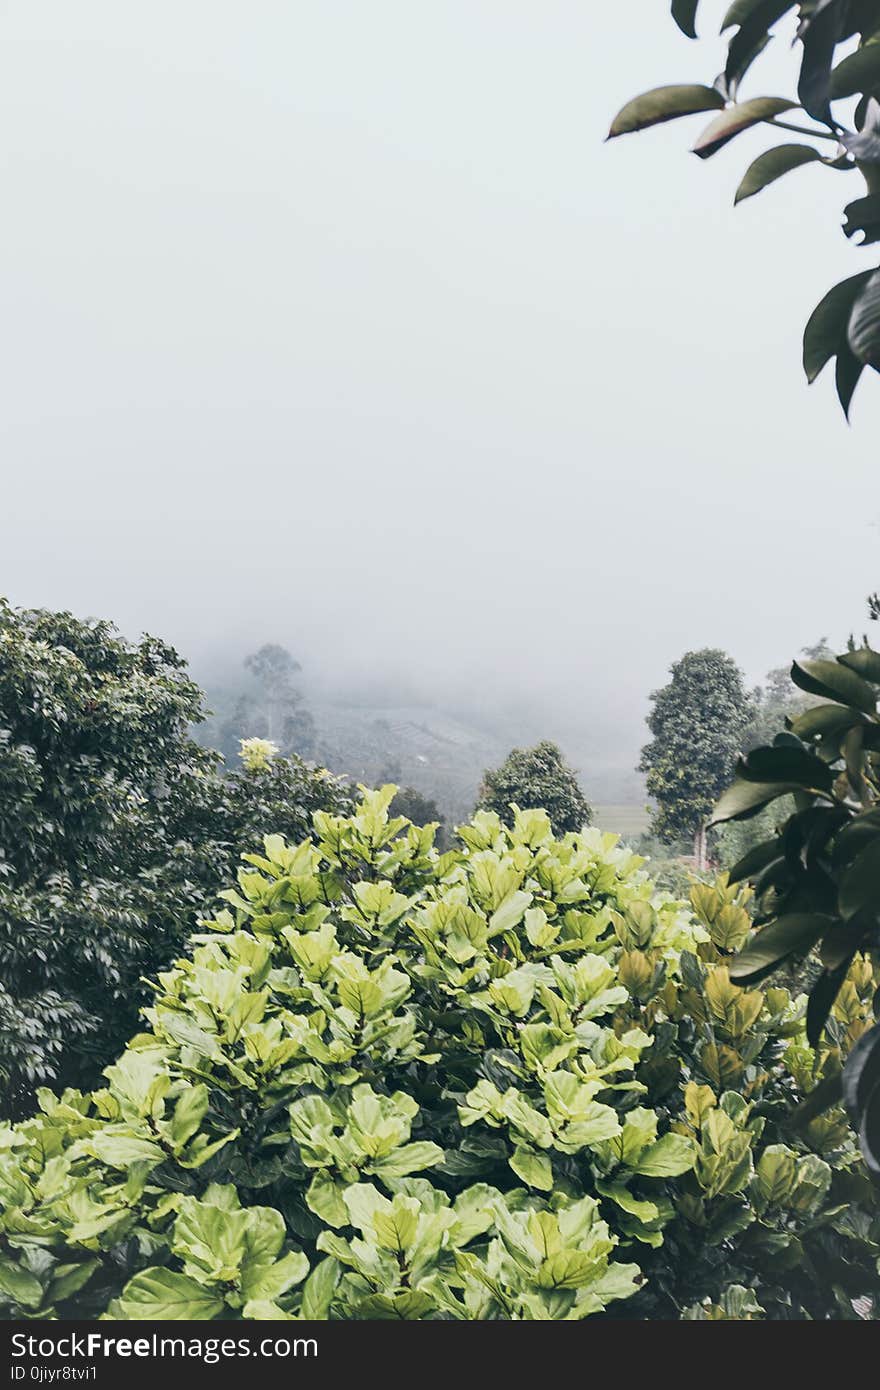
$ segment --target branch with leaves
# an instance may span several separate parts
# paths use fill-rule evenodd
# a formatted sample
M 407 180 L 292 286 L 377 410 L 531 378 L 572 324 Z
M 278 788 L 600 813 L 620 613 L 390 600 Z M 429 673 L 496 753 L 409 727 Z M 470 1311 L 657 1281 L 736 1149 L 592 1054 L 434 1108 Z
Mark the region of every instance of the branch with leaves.
M 709 158 L 744 131 L 761 125 L 802 136 L 815 143 L 788 142 L 776 145 L 759 155 L 746 171 L 736 193 L 736 203 L 753 196 L 788 173 L 812 163 L 834 171 L 862 174 L 867 190 L 844 206 L 843 233 L 863 246 L 880 241 L 880 2 L 871 0 L 734 0 L 724 16 L 721 33 L 732 31 L 724 71 L 710 84 L 663 85 L 628 101 L 612 122 L 609 139 L 700 112 L 713 114 L 692 149 L 702 159 Z M 845 279 L 825 295 L 810 317 L 804 333 L 803 362 L 808 381 L 814 381 L 830 360 L 835 359 L 837 394 L 847 417 L 855 388 L 866 366 L 880 372 L 880 268 L 870 268 Z M 758 96 L 740 100 L 740 85 L 772 39 L 775 26 L 794 12 L 797 16 L 796 42 L 802 52 L 795 96 Z M 683 34 L 695 39 L 699 0 L 672 0 L 672 16 Z

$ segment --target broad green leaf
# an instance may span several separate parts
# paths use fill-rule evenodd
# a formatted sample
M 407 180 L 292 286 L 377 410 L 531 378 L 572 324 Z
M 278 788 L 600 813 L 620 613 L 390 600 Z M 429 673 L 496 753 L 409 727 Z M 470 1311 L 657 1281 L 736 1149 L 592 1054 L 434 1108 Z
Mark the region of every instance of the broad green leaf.
M 875 651 L 869 647 L 864 646 L 843 654 L 838 658 L 841 663 L 849 667 L 868 680 L 880 685 L 880 652 Z
M 853 305 L 860 291 L 872 273 L 869 269 L 859 273 L 835 285 L 823 298 L 813 311 L 806 325 L 803 341 L 803 365 L 808 381 L 813 383 L 830 359 L 835 356 L 847 340 L 847 328 Z
M 802 662 L 794 661 L 791 671 L 791 678 L 796 685 L 810 693 L 853 707 L 865 713 L 875 713 L 878 694 L 861 676 L 847 666 L 835 661 L 821 660 L 811 660 Z
M 43 1300 L 43 1288 L 37 1278 L 9 1257 L 0 1256 L 0 1292 L 7 1295 L 23 1308 L 36 1309 Z
M 419 1141 L 398 1147 L 386 1157 L 375 1162 L 372 1167 L 384 1177 L 402 1177 L 437 1165 L 443 1162 L 445 1155 L 444 1150 L 431 1141 Z
M 735 958 L 730 966 L 730 978 L 739 984 L 755 984 L 778 967 L 788 956 L 805 954 L 833 924 L 833 918 L 818 914 L 789 914 L 758 930 L 754 938 Z
M 199 1084 L 187 1089 L 176 1102 L 171 1122 L 171 1142 L 177 1146 L 185 1144 L 199 1128 L 208 1108 L 208 1090 L 204 1084 Z
M 880 272 L 874 272 L 860 289 L 853 304 L 847 327 L 847 341 L 855 359 L 861 364 L 880 370 Z M 880 679 L 876 674 L 871 679 Z M 855 657 L 860 653 L 851 653 Z M 880 44 L 875 46 L 880 50 Z
M 840 910 L 845 919 L 851 918 L 863 908 L 871 908 L 875 915 L 880 897 L 880 834 L 857 855 L 842 875 L 839 893 Z
M 692 1139 L 670 1132 L 644 1150 L 634 1166 L 634 1172 L 649 1177 L 670 1177 L 679 1175 L 692 1169 L 695 1163 L 696 1151 Z
M 801 790 L 798 784 L 774 783 L 760 783 L 738 779 L 723 794 L 714 808 L 710 825 L 716 825 L 728 820 L 747 819 L 755 815 L 766 805 L 784 795 Z
M 715 88 L 691 84 L 663 86 L 646 92 L 626 104 L 613 120 L 609 133 L 609 139 L 681 117 L 711 110 L 720 110 L 724 105 L 724 98 Z
M 301 1311 L 301 1317 L 305 1320 L 324 1320 L 328 1318 L 330 1307 L 339 1277 L 340 1269 L 339 1263 L 330 1256 L 319 1262 L 312 1270 L 304 1284 Z
M 782 782 L 816 792 L 829 792 L 833 784 L 833 775 L 826 763 L 807 750 L 792 744 L 780 744 L 770 747 L 762 747 L 754 750 L 737 765 L 737 777 L 756 783 Z
M 118 1316 L 131 1320 L 169 1320 L 184 1321 L 211 1320 L 223 1313 L 224 1301 L 216 1293 L 189 1277 L 164 1268 L 151 1268 L 138 1273 L 129 1281 L 116 1305 Z
M 753 196 L 789 172 L 806 164 L 821 161 L 822 157 L 819 152 L 810 146 L 795 144 L 786 144 L 774 148 L 765 152 L 756 158 L 748 168 L 740 183 L 735 196 L 736 205 Z
M 759 97 L 727 107 L 702 133 L 694 147 L 694 153 L 704 159 L 712 156 L 742 131 L 791 109 L 796 103 L 782 98 L 768 97 Z
M 671 7 L 671 14 L 679 28 L 685 35 L 691 38 L 696 38 L 696 32 L 695 23 L 699 0 L 672 0 Z
M 517 1147 L 509 1160 L 510 1168 L 529 1186 L 542 1191 L 551 1191 L 553 1187 L 553 1177 L 552 1164 L 547 1156 L 522 1147 Z
M 843 59 L 832 71 L 830 81 L 831 99 L 838 99 L 873 91 L 880 86 L 880 44 L 875 42 L 862 46 L 855 52 Z

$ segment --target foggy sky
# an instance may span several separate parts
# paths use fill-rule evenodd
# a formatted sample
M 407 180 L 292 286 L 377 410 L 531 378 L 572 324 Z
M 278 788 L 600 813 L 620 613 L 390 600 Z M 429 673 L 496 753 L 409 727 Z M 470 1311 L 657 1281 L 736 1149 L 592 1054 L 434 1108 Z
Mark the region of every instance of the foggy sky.
M 702 118 L 603 145 L 611 115 L 635 91 L 670 80 L 708 80 L 722 63 L 678 34 L 660 0 L 247 0 L 154 0 L 148 7 L 107 0 L 7 0 L 0 11 L 2 490 L 0 589 L 18 604 L 68 608 L 167 636 L 205 668 L 267 639 L 285 642 L 316 672 L 397 670 L 440 691 L 543 702 L 549 726 L 587 724 L 636 753 L 647 695 L 685 648 L 725 646 L 753 679 L 825 634 L 836 642 L 864 626 L 864 595 L 878 585 L 877 380 L 863 381 L 847 430 L 827 378 L 808 391 L 799 365 L 801 325 L 831 283 L 877 260 L 844 241 L 837 213 L 858 188 L 813 167 L 733 211 L 738 176 L 768 138 L 746 135 L 705 165 L 687 152 Z M 768 91 L 774 62 L 759 66 L 746 96 Z

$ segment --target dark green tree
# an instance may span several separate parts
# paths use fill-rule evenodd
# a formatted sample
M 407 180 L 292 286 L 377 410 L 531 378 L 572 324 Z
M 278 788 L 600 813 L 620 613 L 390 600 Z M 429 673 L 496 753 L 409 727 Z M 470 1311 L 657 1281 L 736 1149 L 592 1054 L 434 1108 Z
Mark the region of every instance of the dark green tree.
M 653 708 L 646 722 L 654 738 L 643 748 L 639 769 L 647 774 L 647 789 L 655 804 L 651 828 L 664 843 L 693 842 L 696 865 L 702 871 L 707 864 L 706 827 L 718 796 L 729 781 L 753 709 L 739 669 L 731 657 L 719 649 L 704 649 L 687 653 L 670 668 L 672 680 L 664 687 L 652 693 Z
M 528 749 L 513 749 L 499 769 L 485 771 L 479 793 L 478 808 L 495 811 L 506 825 L 513 825 L 514 816 L 513 805 L 523 809 L 541 808 L 547 811 L 555 834 L 559 835 L 580 830 L 591 821 L 592 811 L 582 792 L 575 773 L 567 764 L 558 746 L 547 739 Z
M 775 145 L 753 160 L 738 187 L 736 203 L 748 199 L 793 170 L 814 164 L 849 176 L 844 182 L 852 196 L 844 208 L 844 234 L 863 246 L 880 240 L 880 4 L 872 0 L 734 0 L 723 18 L 722 33 L 731 32 L 724 71 L 709 84 L 676 84 L 653 88 L 627 103 L 612 121 L 609 138 L 696 113 L 706 113 L 710 120 L 692 148 L 701 159 L 709 158 L 744 131 L 758 126 L 800 139 Z M 845 413 L 865 366 L 880 370 L 880 269 L 869 267 L 840 282 L 824 296 L 808 321 L 804 337 L 803 363 L 808 380 L 813 382 L 830 360 L 835 359 L 837 392 Z M 742 96 L 741 85 L 780 27 L 791 21 L 800 65 L 789 94 Z M 672 0 L 671 13 L 682 32 L 694 39 L 700 0 Z
M 175 650 L 151 636 L 130 644 L 107 622 L 81 622 L 68 613 L 16 610 L 0 599 L 0 1089 L 13 1112 L 37 1083 L 88 1083 L 130 1032 L 144 996 L 142 978 L 166 966 L 237 864 L 241 851 L 259 843 L 266 826 L 286 822 L 283 834 L 307 834 L 312 810 L 348 804 L 338 781 L 295 760 L 271 759 L 227 777 L 220 773 L 218 755 L 196 745 L 189 728 L 201 718 L 202 696 Z

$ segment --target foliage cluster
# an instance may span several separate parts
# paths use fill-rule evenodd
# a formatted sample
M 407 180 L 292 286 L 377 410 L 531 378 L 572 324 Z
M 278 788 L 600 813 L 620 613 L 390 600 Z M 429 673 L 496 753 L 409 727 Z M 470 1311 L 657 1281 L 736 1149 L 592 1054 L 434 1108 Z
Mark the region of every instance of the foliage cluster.
M 27 1104 L 35 1084 L 50 1081 L 90 1084 L 130 1036 L 144 992 L 139 980 L 174 958 L 204 907 L 235 870 L 241 850 L 272 824 L 295 840 L 309 832 L 311 811 L 350 805 L 339 782 L 297 760 L 260 759 L 227 778 L 214 755 L 198 746 L 189 731 L 201 717 L 201 691 L 186 675 L 183 661 L 171 647 L 151 637 L 129 644 L 106 622 L 81 622 L 69 614 L 16 610 L 0 600 L 0 1087 L 8 1114 Z
M 627 103 L 612 122 L 610 138 L 696 113 L 707 113 L 711 119 L 692 148 L 701 159 L 709 158 L 746 130 L 761 126 L 806 137 L 774 146 L 754 159 L 737 189 L 736 202 L 750 198 L 786 174 L 813 164 L 840 174 L 861 175 L 865 188 L 844 206 L 843 232 L 863 246 L 880 241 L 880 5 L 870 0 L 733 0 L 723 17 L 722 34 L 731 31 L 724 70 L 710 85 L 680 84 L 655 88 Z M 838 284 L 824 296 L 807 322 L 802 356 L 808 380 L 813 381 L 830 361 L 835 359 L 837 394 L 846 413 L 864 367 L 880 370 L 880 269 L 867 268 Z M 796 95 L 757 95 L 742 100 L 740 86 L 773 37 L 778 23 L 797 16 L 796 37 L 801 53 Z M 693 39 L 700 0 L 672 0 L 672 15 L 681 30 Z
M 567 764 L 558 745 L 548 740 L 543 740 L 530 749 L 514 748 L 498 769 L 485 771 L 479 794 L 477 808 L 495 812 L 507 826 L 512 825 L 516 809 L 542 809 L 547 812 L 554 832 L 558 835 L 579 831 L 591 822 L 592 811 L 582 792 L 575 773 Z
M 797 686 L 820 700 L 788 721 L 788 731 L 779 734 L 772 745 L 754 750 L 738 763 L 737 778 L 718 803 L 716 821 L 749 819 L 784 796 L 792 797 L 795 809 L 777 832 L 753 848 L 733 869 L 732 879 L 754 881 L 761 931 L 735 962 L 733 973 L 740 982 L 753 983 L 771 975 L 778 967 L 817 951 L 822 966 L 810 995 L 806 1027 L 812 1044 L 819 1040 L 835 999 L 848 980 L 851 963 L 863 952 L 877 951 L 880 937 L 880 655 L 867 646 L 852 648 L 835 659 L 794 662 L 791 676 Z M 875 1026 L 857 1043 L 841 1078 L 837 1067 L 825 1074 L 816 1099 L 843 1096 L 858 1128 L 865 1159 L 872 1173 L 880 1179 L 880 1026 Z
M 364 794 L 353 816 L 316 812 L 313 838 L 294 846 L 270 834 L 183 958 L 157 977 L 145 1024 L 93 1094 L 40 1092 L 40 1114 L 0 1132 L 0 1301 L 16 1317 L 578 1319 L 591 1315 L 779 1318 L 853 1316 L 852 1299 L 873 1294 L 880 1229 L 877 1206 L 847 1125 L 837 1110 L 788 1130 L 792 1102 L 861 1035 L 871 966 L 857 957 L 834 1007 L 834 1025 L 818 1051 L 804 1039 L 802 1003 L 780 989 L 737 989 L 726 964 L 751 933 L 744 892 L 721 883 L 695 887 L 691 907 L 655 890 L 636 857 L 592 828 L 555 839 L 546 812 L 519 811 L 509 828 L 492 812 L 478 812 L 447 854 L 433 849 L 432 831 L 388 815 L 395 788 Z

